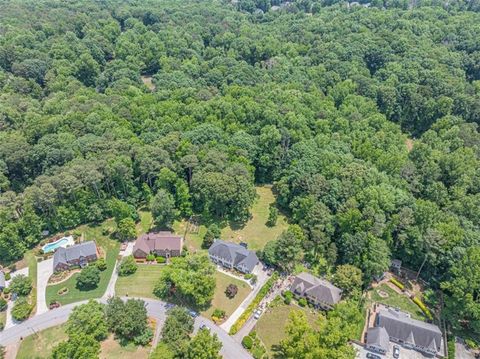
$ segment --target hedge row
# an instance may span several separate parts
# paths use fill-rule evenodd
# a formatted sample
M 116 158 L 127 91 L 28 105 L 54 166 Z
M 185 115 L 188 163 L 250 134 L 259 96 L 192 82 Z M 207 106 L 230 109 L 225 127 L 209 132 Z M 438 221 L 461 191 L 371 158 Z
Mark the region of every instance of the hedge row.
M 236 334 L 245 323 L 252 314 L 254 310 L 259 304 L 264 297 L 265 297 L 272 287 L 278 277 L 278 273 L 274 272 L 270 279 L 267 281 L 257 294 L 254 299 L 247 308 L 237 320 L 233 325 L 230 330 L 229 334 L 232 335 Z
M 405 287 L 404 284 L 394 278 L 391 278 L 390 281 L 392 283 L 396 286 L 403 291 Z
M 455 359 L 455 342 L 453 338 L 449 339 L 447 344 L 448 352 L 448 358 L 453 359 Z
M 420 299 L 416 297 L 413 297 L 412 299 L 415 304 L 417 304 L 427 317 L 429 320 L 433 320 L 433 317 L 430 311 Z

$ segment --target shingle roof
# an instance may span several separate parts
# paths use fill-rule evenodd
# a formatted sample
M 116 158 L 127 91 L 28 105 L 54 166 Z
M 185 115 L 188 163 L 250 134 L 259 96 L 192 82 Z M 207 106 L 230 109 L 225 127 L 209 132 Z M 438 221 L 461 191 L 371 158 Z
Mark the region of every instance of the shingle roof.
M 53 258 L 53 267 L 56 268 L 58 264 L 69 264 L 73 260 L 78 259 L 81 257 L 85 257 L 89 256 L 96 255 L 97 251 L 96 245 L 94 241 L 87 241 L 89 242 L 84 242 L 67 248 L 59 247 L 56 251 Z
M 385 328 L 381 327 L 376 327 L 372 328 L 367 329 L 367 337 L 366 342 L 367 344 L 376 346 L 388 351 L 389 345 L 389 336 Z
M 162 231 L 164 232 L 149 233 L 141 235 L 136 241 L 133 250 L 134 253 L 138 248 L 142 251 L 147 254 L 155 250 L 177 250 L 181 251 L 183 246 L 183 238 L 170 232 Z
M 338 288 L 329 282 L 325 280 L 316 277 L 306 272 L 303 272 L 296 276 L 292 285 L 291 290 L 303 295 L 304 294 L 309 295 L 315 297 L 318 301 L 333 305 L 337 303 L 341 300 L 341 296 L 342 290 Z
M 389 335 L 390 336 L 404 341 L 404 342 L 413 344 L 420 347 L 427 348 L 434 351 L 441 351 L 442 333 L 436 325 L 413 319 L 406 313 L 389 308 L 388 310 L 382 309 L 378 312 L 377 326 L 384 327 Z
M 250 271 L 252 271 L 258 262 L 258 258 L 255 252 L 248 250 L 244 247 L 235 243 L 230 242 L 226 242 L 222 240 L 216 240 L 209 249 L 209 254 L 218 257 L 222 258 L 228 262 L 232 262 L 234 266 L 244 266 Z
M 3 271 L 0 271 L 0 288 L 5 288 L 6 285 L 5 276 Z

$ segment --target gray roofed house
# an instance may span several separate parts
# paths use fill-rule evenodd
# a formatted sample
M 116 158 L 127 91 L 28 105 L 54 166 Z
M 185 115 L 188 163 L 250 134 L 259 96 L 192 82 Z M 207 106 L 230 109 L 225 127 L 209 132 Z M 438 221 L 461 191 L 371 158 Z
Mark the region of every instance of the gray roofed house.
M 53 257 L 53 267 L 54 271 L 66 270 L 73 266 L 77 266 L 84 267 L 88 263 L 97 259 L 98 258 L 97 251 L 97 247 L 94 241 L 88 241 L 65 248 L 59 247 L 56 251 Z
M 392 308 L 380 309 L 376 318 L 376 326 L 385 328 L 391 341 L 396 342 L 404 346 L 432 355 L 443 354 L 442 337 L 442 333 L 438 326 L 411 318 L 409 314 Z
M 0 291 L 2 291 L 6 286 L 5 275 L 3 271 L 0 271 Z
M 227 242 L 220 240 L 215 240 L 214 242 L 208 250 L 210 259 L 214 262 L 228 268 L 234 268 L 244 273 L 251 273 L 259 261 L 255 252 L 249 250 L 242 246 L 235 243 Z
M 389 336 L 385 328 L 381 327 L 375 327 L 367 329 L 366 344 L 366 348 L 370 350 L 378 352 L 385 355 L 389 348 L 389 343 L 390 341 Z
M 295 277 L 290 290 L 298 297 L 303 297 L 315 305 L 327 310 L 330 309 L 341 300 L 341 296 L 342 290 L 338 288 L 326 280 L 318 278 L 306 272 L 303 272 Z

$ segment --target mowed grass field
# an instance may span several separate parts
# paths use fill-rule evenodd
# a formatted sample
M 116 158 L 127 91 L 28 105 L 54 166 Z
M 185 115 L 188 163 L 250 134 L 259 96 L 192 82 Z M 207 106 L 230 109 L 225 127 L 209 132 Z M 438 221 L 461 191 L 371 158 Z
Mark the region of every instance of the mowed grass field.
M 215 309 L 220 309 L 225 310 L 227 317 L 231 315 L 241 303 L 248 295 L 252 291 L 249 285 L 243 281 L 233 278 L 227 275 L 217 271 L 215 274 L 216 283 L 216 287 L 213 299 L 210 308 L 202 312 L 202 315 L 208 318 L 210 318 L 212 314 Z M 229 284 L 233 284 L 237 285 L 238 289 L 236 296 L 232 299 L 230 299 L 225 295 L 225 291 Z
M 159 265 L 139 264 L 136 272 L 129 276 L 123 277 L 119 277 L 116 283 L 115 289 L 115 293 L 119 296 L 140 297 L 158 299 L 158 298 L 154 296 L 153 291 L 155 285 L 158 280 L 160 273 L 164 266 Z
M 265 346 L 270 357 L 273 357 L 275 347 L 286 337 L 285 329 L 291 310 L 300 310 L 305 312 L 310 323 L 310 324 L 315 325 L 319 315 L 318 313 L 308 308 L 303 308 L 292 305 L 286 305 L 282 303 L 274 307 L 268 309 L 266 313 L 262 315 L 256 324 L 254 330 L 256 330 L 258 336 Z
M 375 302 L 384 304 L 393 307 L 398 308 L 403 311 L 407 312 L 411 314 L 412 318 L 424 321 L 427 320 L 420 308 L 409 298 L 405 295 L 400 294 L 385 284 L 382 284 L 377 287 L 371 290 L 370 295 L 370 299 Z M 388 294 L 388 298 L 384 298 L 379 295 L 378 291 L 382 291 Z
M 82 232 L 85 241 L 91 240 L 95 240 L 97 244 L 106 254 L 107 269 L 100 274 L 100 282 L 97 288 L 87 291 L 76 289 L 76 278 L 79 274 L 75 274 L 65 281 L 54 285 L 47 286 L 46 295 L 46 301 L 48 305 L 54 299 L 63 305 L 83 300 L 97 298 L 101 297 L 105 292 L 115 266 L 115 264 L 119 251 L 120 243 L 102 234 L 103 230 L 108 227 L 112 232 L 115 227 L 115 222 L 111 219 L 97 226 L 84 225 L 77 228 L 76 230 Z M 58 295 L 58 291 L 64 287 L 68 288 L 68 293 L 62 295 Z

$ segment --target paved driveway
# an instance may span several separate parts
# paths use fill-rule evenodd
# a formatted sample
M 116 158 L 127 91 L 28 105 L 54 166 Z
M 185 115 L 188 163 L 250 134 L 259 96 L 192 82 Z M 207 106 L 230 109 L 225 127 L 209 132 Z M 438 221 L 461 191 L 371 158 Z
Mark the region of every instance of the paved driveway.
M 463 340 L 457 337 L 456 339 L 455 337 L 455 359 L 473 359 L 475 358 L 474 354 L 469 351 L 466 347 Z
M 45 313 L 49 310 L 46 301 L 46 288 L 48 284 L 48 280 L 53 273 L 53 258 L 51 258 L 37 263 L 37 309 L 36 313 L 39 314 Z

